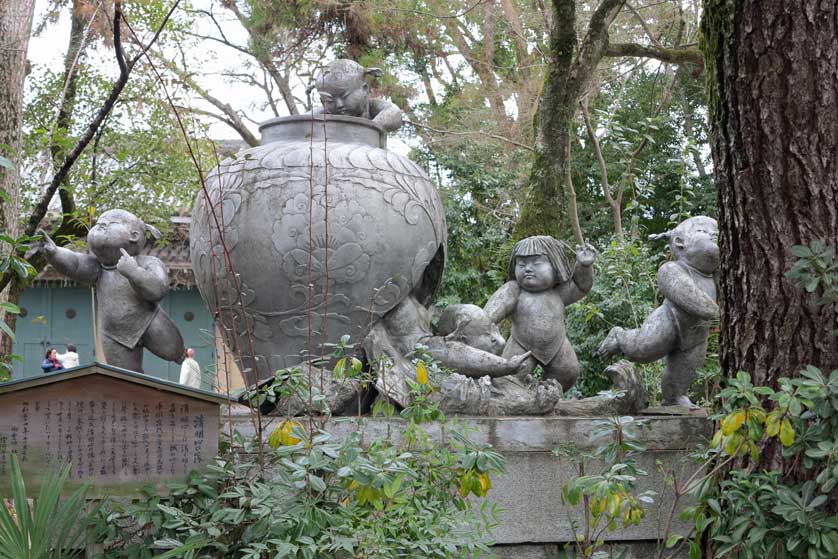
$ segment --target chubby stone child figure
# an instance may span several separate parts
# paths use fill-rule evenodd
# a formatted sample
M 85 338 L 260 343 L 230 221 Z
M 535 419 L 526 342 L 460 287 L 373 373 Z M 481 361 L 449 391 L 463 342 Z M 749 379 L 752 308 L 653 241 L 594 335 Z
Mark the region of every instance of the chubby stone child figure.
M 679 405 L 696 408 L 686 395 L 695 377 L 697 369 L 705 362 L 710 320 L 718 317 L 719 309 L 716 303 L 716 287 L 714 275 L 719 266 L 718 228 L 715 219 L 703 216 L 697 216 L 684 221 L 671 231 L 649 237 L 653 240 L 664 238 L 669 240 L 673 259 L 660 267 L 657 274 L 659 287 L 666 300 L 646 318 L 640 328 L 629 330 L 613 327 L 597 351 L 602 356 L 622 354 L 632 361 L 646 363 L 666 357 L 666 366 L 662 379 L 662 397 L 664 405 Z
M 579 375 L 579 362 L 566 334 L 564 319 L 565 307 L 583 298 L 592 288 L 594 276 L 593 265 L 597 253 L 589 244 L 576 252 L 576 260 L 572 273 L 566 256 L 564 243 L 550 236 L 534 236 L 519 241 L 513 249 L 508 268 L 508 281 L 491 296 L 484 309 L 491 320 L 496 324 L 508 316 L 512 319 L 511 333 L 502 355 L 507 358 L 532 351 L 527 373 L 531 372 L 539 362 L 545 371 L 544 379 L 556 379 L 565 391 L 572 387 Z
M 369 86 L 366 80 L 366 75 L 380 76 L 384 74 L 379 68 L 365 68 L 356 62 L 346 59 L 338 59 L 326 66 L 316 77 L 314 86 L 318 91 L 322 106 L 313 110 L 314 114 L 322 113 L 351 116 L 369 119 L 383 127 L 387 132 L 397 131 L 402 126 L 402 111 L 391 102 L 381 99 L 369 99 Z
M 90 254 L 81 254 L 57 246 L 45 232 L 41 231 L 45 241 L 42 249 L 48 261 L 61 273 L 81 283 L 95 286 L 97 305 L 97 321 L 105 357 L 108 364 L 142 373 L 143 347 L 165 360 L 181 363 L 185 353 L 184 343 L 178 328 L 158 304 L 168 290 L 168 275 L 163 263 L 156 257 L 138 254 L 145 247 L 147 231 L 159 238 L 160 233 L 131 213 L 123 210 L 111 210 L 103 213 L 86 237 Z

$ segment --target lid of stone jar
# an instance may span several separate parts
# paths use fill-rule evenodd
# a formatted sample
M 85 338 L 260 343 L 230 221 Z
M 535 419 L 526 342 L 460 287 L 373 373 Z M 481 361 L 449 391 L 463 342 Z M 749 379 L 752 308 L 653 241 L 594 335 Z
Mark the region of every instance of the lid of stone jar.
M 386 149 L 386 143 L 387 135 L 383 128 L 369 119 L 340 115 L 316 114 L 304 114 L 269 119 L 260 124 L 259 128 L 261 135 L 261 146 L 278 141 L 332 141 L 342 143 L 357 143 Z

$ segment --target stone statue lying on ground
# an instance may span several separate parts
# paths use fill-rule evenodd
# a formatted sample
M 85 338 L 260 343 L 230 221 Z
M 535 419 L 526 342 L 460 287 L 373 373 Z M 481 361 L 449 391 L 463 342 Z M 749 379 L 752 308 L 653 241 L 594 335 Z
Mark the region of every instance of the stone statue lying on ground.
M 321 113 L 368 118 L 389 132 L 398 130 L 402 124 L 402 111 L 391 102 L 381 99 L 369 99 L 369 86 L 365 78 L 369 75 L 379 77 L 383 74 L 382 70 L 375 68 L 365 68 L 356 62 L 346 59 L 339 59 L 330 63 L 317 75 L 314 86 L 318 92 L 322 106 L 314 109 L 313 114 Z
M 493 322 L 497 323 L 510 316 L 512 324 L 511 334 L 502 355 L 508 358 L 530 352 L 533 357 L 528 360 L 527 373 L 532 372 L 538 363 L 544 368 L 544 379 L 556 379 L 566 391 L 573 386 L 579 374 L 579 363 L 565 330 L 565 307 L 583 298 L 592 288 L 594 277 L 593 265 L 597 252 L 589 245 L 578 250 L 572 274 L 566 257 L 564 243 L 550 236 L 534 236 L 519 241 L 514 248 L 508 265 L 508 281 L 491 296 L 484 309 Z
M 363 343 L 369 361 L 381 364 L 376 385 L 377 390 L 403 407 L 410 404 L 410 391 L 406 379 L 415 380 L 415 367 L 409 357 L 415 350 L 418 343 L 426 346 L 429 353 L 444 367 L 455 370 L 465 376 L 483 377 L 499 377 L 524 372 L 529 352 L 509 359 L 495 354 L 503 347 L 504 341 L 497 328 L 479 307 L 472 305 L 452 305 L 444 311 L 440 321 L 442 329 L 437 336 L 432 333 L 430 312 L 412 294 L 391 311 L 373 327 Z
M 442 379 L 438 399 L 444 412 L 471 415 L 511 416 L 520 415 L 593 416 L 605 416 L 637 413 L 646 407 L 648 402 L 647 394 L 632 364 L 627 361 L 620 361 L 606 368 L 605 374 L 612 383 L 612 390 L 593 397 L 574 399 L 562 399 L 561 386 L 554 380 L 536 383 L 530 378 L 522 379 L 511 376 L 493 379 L 486 377 L 476 379 L 454 374 Z
M 178 328 L 158 304 L 168 291 L 168 274 L 162 261 L 155 257 L 138 254 L 145 247 L 147 232 L 159 239 L 160 233 L 131 213 L 123 210 L 110 210 L 101 215 L 86 237 L 90 254 L 82 254 L 57 246 L 45 231 L 40 231 L 44 238 L 42 250 L 48 262 L 59 272 L 78 282 L 95 287 L 98 331 L 100 335 L 105 358 L 108 364 L 134 371 L 142 372 L 143 347 L 165 360 L 181 363 L 185 355 L 184 343 Z
M 666 366 L 662 380 L 663 405 L 680 405 L 692 408 L 696 407 L 688 398 L 687 392 L 695 378 L 697 369 L 705 362 L 707 343 L 711 321 L 718 317 L 719 309 L 715 301 L 717 294 L 714 275 L 719 266 L 718 228 L 715 219 L 699 216 L 685 220 L 668 233 L 649 237 L 654 240 L 664 238 L 669 240 L 673 259 L 660 267 L 657 275 L 659 287 L 665 299 L 662 305 L 648 316 L 640 328 L 628 330 L 618 327 L 612 329 L 600 346 L 598 352 L 604 356 L 620 354 L 635 362 L 646 363 L 666 357 Z

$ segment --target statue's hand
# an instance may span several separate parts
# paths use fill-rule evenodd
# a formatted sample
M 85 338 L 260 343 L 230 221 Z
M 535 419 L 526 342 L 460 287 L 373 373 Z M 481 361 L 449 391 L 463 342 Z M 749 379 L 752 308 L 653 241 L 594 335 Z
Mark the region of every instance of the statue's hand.
M 57 245 L 55 243 L 44 229 L 39 229 L 38 232 L 44 239 L 39 249 L 44 252 L 47 256 L 51 256 L 55 253 L 57 249 Z
M 120 251 L 122 255 L 117 263 L 116 268 L 124 277 L 129 277 L 135 273 L 139 266 L 135 258 L 128 253 L 123 247 Z
M 532 353 L 531 351 L 528 351 L 523 354 L 511 357 L 508 361 L 509 361 L 511 368 L 515 373 L 513 374 L 519 375 L 523 375 L 529 372 L 529 365 L 528 360 Z
M 583 266 L 591 266 L 597 258 L 597 251 L 590 243 L 586 243 L 583 247 L 577 246 L 576 251 L 576 259 L 579 264 Z

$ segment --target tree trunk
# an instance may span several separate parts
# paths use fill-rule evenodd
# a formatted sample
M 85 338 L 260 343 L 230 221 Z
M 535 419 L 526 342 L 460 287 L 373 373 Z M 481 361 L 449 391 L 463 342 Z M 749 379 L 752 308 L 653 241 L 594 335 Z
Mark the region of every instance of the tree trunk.
M 1 203 L 0 218 L 0 231 L 13 237 L 17 237 L 20 230 L 20 197 L 19 152 L 21 144 L 23 85 L 28 72 L 26 56 L 34 11 L 34 0 L 0 0 L 0 147 L 0 153 L 14 163 L 14 169 L 0 167 L 0 188 L 8 197 Z M 0 300 L 17 303 L 20 291 L 15 282 L 0 295 Z M 8 336 L 0 334 L 0 356 L 7 355 L 11 352 L 12 342 Z M 14 330 L 17 315 L 4 313 L 0 317 Z M 0 247 L 0 252 L 6 253 L 10 247 L 6 246 Z
M 838 0 L 801 0 L 795 3 L 754 0 L 705 0 L 702 26 L 708 74 L 710 123 L 719 207 L 720 245 L 722 250 L 721 287 L 722 310 L 721 361 L 724 373 L 730 376 L 741 370 L 750 372 L 755 384 L 776 386 L 778 377 L 795 375 L 809 363 L 828 371 L 838 368 L 838 338 L 832 334 L 835 308 L 814 306 L 814 298 L 784 276 L 795 260 L 788 249 L 818 239 L 834 244 L 838 238 L 838 20 Z
M 561 238 L 566 237 L 576 216 L 569 216 L 566 210 L 570 205 L 563 183 L 569 171 L 571 131 L 579 101 L 608 45 L 608 28 L 626 0 L 602 0 L 591 16 L 587 32 L 582 42 L 578 44 L 576 32 L 576 0 L 553 0 L 553 25 L 550 32 L 550 61 L 535 119 L 536 150 L 521 214 L 514 233 L 516 238 L 546 234 Z

